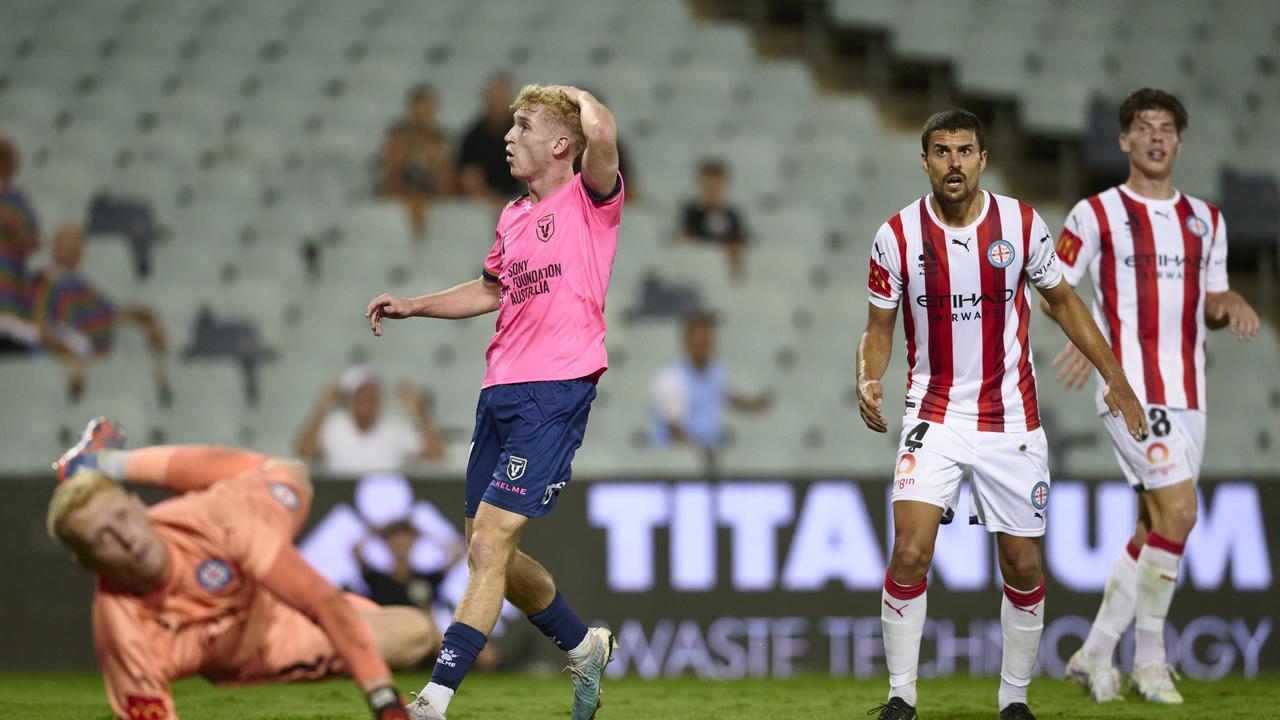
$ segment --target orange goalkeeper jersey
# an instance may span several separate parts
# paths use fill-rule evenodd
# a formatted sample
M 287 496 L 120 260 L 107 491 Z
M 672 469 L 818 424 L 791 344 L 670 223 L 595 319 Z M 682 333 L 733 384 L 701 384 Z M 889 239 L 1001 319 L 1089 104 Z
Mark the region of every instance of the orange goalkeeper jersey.
M 300 527 L 307 513 L 306 500 L 288 472 L 276 462 L 268 459 L 258 467 L 200 490 L 183 494 L 154 505 L 148 512 L 169 553 L 169 570 L 163 584 L 143 597 L 119 591 L 100 579 L 93 606 L 94 640 L 110 704 L 119 717 L 142 720 L 176 717 L 167 687 L 172 680 L 197 674 L 219 683 L 261 679 L 270 662 L 262 641 L 271 625 L 286 621 L 315 626 L 261 587 L 261 580 Z M 335 671 L 333 667 L 311 668 L 315 677 Z

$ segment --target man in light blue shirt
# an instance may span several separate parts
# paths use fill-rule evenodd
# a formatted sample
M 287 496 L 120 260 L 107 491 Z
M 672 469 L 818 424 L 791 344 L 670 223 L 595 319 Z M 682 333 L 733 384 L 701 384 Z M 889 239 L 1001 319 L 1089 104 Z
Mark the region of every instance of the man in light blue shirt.
M 722 418 L 726 405 L 743 412 L 757 412 L 767 409 L 770 403 L 766 396 L 748 397 L 735 392 L 730 386 L 727 368 L 714 356 L 714 319 L 707 313 L 694 313 L 686 318 L 684 328 L 684 356 L 665 368 L 655 379 L 652 389 L 650 443 L 657 447 L 668 447 L 675 443 L 688 443 L 709 451 L 717 450 L 723 443 Z

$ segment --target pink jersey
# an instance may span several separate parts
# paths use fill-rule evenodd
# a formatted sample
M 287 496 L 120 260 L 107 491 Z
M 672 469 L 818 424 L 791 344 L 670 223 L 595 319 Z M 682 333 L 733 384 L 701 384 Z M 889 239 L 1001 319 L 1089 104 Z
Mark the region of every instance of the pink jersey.
M 1228 291 L 1226 231 L 1224 219 L 1215 205 L 1177 193 L 1167 201 L 1145 198 L 1120 185 L 1081 201 L 1071 210 L 1057 245 L 1067 281 L 1076 285 L 1088 270 L 1095 290 L 1094 315 L 1141 402 L 1181 409 L 1205 409 L 1205 294 Z M 1099 382 L 1098 412 L 1106 411 Z
M 1040 427 L 1028 327 L 1031 315 L 1029 280 L 1042 288 L 1054 287 L 1062 278 L 1046 224 L 1031 207 L 1011 198 L 984 192 L 984 207 L 978 219 L 966 228 L 944 226 L 935 216 L 926 195 L 882 224 L 873 243 L 868 287 L 871 304 L 889 310 L 902 305 L 908 367 L 906 416 L 981 431 L 1010 432 L 1030 431 Z
M 599 375 L 607 368 L 604 308 L 617 242 L 624 192 L 620 174 L 615 191 L 606 198 L 595 198 L 579 174 L 535 205 L 526 196 L 507 205 L 497 224 L 496 240 L 484 264 L 484 277 L 501 283 L 500 305 L 495 332 L 487 352 L 487 369 L 482 387 L 532 381 L 566 380 Z

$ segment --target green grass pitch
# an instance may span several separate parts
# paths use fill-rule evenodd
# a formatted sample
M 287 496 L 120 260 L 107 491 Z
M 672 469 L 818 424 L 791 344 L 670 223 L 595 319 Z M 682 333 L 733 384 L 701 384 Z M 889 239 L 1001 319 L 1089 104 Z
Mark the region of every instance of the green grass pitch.
M 821 720 L 858 718 L 884 698 L 884 679 L 856 680 L 815 676 L 803 676 L 785 680 L 704 681 L 693 678 L 649 681 L 639 679 L 605 680 L 605 703 L 598 720 L 758 718 Z M 1153 706 L 1132 697 L 1121 703 L 1094 705 L 1080 689 L 1058 680 L 1039 678 L 1031 686 L 1032 709 L 1042 718 L 1280 718 L 1280 675 L 1271 674 L 1250 681 L 1234 675 L 1218 682 L 1180 682 L 1187 703 L 1180 707 Z M 361 697 L 349 681 L 221 689 L 197 679 L 178 682 L 172 689 L 182 720 L 311 720 L 370 717 Z M 90 673 L 0 674 L 0 719 L 37 718 L 44 720 L 106 720 L 112 716 L 105 703 L 100 677 Z M 477 674 L 468 678 L 449 712 L 450 720 L 489 718 L 567 718 L 571 689 L 569 678 L 502 674 Z M 959 678 L 921 681 L 919 713 L 921 718 L 994 718 L 998 678 Z M 401 674 L 397 682 L 402 691 L 417 690 L 428 680 L 426 673 Z

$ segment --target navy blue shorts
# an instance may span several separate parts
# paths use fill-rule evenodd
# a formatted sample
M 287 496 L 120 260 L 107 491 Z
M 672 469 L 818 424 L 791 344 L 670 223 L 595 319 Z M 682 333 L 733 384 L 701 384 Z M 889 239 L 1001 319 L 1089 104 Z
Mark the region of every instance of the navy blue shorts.
M 474 518 L 481 501 L 527 517 L 543 516 L 555 506 L 559 491 L 571 480 L 571 460 L 584 437 L 590 406 L 596 395 L 596 385 L 590 378 L 564 381 L 543 381 L 497 385 L 482 390 L 478 400 L 476 420 L 466 475 L 466 517 Z

